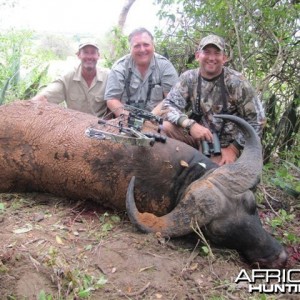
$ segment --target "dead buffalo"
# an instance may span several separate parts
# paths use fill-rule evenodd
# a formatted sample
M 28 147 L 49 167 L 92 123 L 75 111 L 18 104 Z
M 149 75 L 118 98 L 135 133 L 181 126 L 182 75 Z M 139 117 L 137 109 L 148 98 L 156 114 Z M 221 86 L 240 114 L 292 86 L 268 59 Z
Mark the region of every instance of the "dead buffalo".
M 132 146 L 105 140 L 91 139 L 84 134 L 88 127 L 97 127 L 98 119 L 90 115 L 66 109 L 46 102 L 24 101 L 17 101 L 11 104 L 0 107 L 0 192 L 47 192 L 68 198 L 93 200 L 104 206 L 125 211 L 126 201 L 128 214 L 132 222 L 145 232 L 159 232 L 164 236 L 180 236 L 193 232 L 190 225 L 192 221 L 197 221 L 209 239 L 216 245 L 237 249 L 249 262 L 271 267 L 283 267 L 288 257 L 283 247 L 264 230 L 258 218 L 253 189 L 258 181 L 262 167 L 261 145 L 252 127 L 235 117 L 225 116 L 236 123 L 245 131 L 246 141 L 245 149 L 238 161 L 230 165 L 219 167 L 193 148 L 178 141 L 168 139 L 166 143 L 155 143 L 153 147 Z

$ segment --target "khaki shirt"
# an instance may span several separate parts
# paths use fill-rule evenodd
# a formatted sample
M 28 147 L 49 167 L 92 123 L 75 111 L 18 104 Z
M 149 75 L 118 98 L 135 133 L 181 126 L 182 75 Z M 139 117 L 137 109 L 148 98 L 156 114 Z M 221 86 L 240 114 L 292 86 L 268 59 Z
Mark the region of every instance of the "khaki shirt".
M 91 114 L 101 118 L 106 112 L 106 103 L 104 100 L 104 94 L 108 76 L 110 70 L 97 67 L 97 75 L 94 79 L 90 87 L 89 88 L 86 82 L 82 77 L 81 72 L 81 64 L 77 68 L 61 77 L 49 84 L 46 88 L 42 90 L 41 94 L 45 96 L 49 102 L 59 104 L 65 101 L 68 108 Z
M 108 79 L 105 94 L 105 100 L 116 99 L 120 100 L 122 103 L 132 105 L 150 111 L 160 102 L 164 99 L 164 93 L 167 94 L 178 79 L 178 74 L 171 62 L 164 57 L 156 53 L 155 53 L 150 63 L 146 76 L 143 78 L 137 69 L 130 54 L 125 56 L 117 61 L 113 66 Z M 149 81 L 152 80 L 149 97 L 147 97 L 149 89 Z M 127 94 L 126 84 L 128 84 L 128 92 Z M 131 78 L 128 76 L 131 71 Z
M 260 137 L 266 120 L 263 106 L 254 89 L 241 73 L 224 66 L 224 80 L 228 114 L 235 115 L 244 119 L 251 125 Z M 223 102 L 221 90 L 221 77 L 219 76 L 211 80 L 206 80 L 202 77 L 201 84 L 201 99 L 200 103 L 201 111 L 200 113 L 204 115 L 205 125 L 202 118 L 199 123 L 206 127 L 212 123 L 219 134 L 220 141 L 222 146 L 226 146 L 235 141 L 242 147 L 244 144 L 243 134 L 234 123 L 227 121 L 223 122 L 222 119 L 214 118 L 213 115 L 223 113 Z M 180 125 L 184 119 L 188 118 L 190 112 L 195 111 L 197 94 L 198 78 L 200 70 L 198 69 L 188 70 L 181 75 L 179 80 L 163 102 L 163 108 L 167 111 L 165 115 L 166 119 L 172 123 Z

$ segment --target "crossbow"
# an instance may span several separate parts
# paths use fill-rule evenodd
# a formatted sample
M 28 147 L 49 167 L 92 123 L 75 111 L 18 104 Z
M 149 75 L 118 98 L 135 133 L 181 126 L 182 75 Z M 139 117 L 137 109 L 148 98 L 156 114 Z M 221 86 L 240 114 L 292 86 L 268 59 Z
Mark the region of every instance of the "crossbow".
M 124 109 L 130 113 L 128 115 L 122 114 L 118 119 L 108 120 L 102 118 L 97 121 L 101 128 L 87 128 L 85 133 L 88 137 L 100 140 L 107 140 L 128 145 L 141 146 L 146 147 L 153 146 L 155 142 L 166 143 L 166 137 L 160 134 L 160 126 L 163 122 L 162 118 L 144 110 L 128 105 L 124 105 Z M 143 126 L 144 128 L 145 121 L 149 121 L 157 126 L 157 133 L 149 132 L 142 132 Z M 115 125 L 113 121 L 116 123 Z

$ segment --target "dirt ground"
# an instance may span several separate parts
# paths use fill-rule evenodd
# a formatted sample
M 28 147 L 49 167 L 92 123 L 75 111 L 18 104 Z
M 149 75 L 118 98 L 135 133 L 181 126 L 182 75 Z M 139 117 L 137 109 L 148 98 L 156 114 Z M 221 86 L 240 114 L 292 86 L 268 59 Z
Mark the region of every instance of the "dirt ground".
M 93 204 L 84 202 L 76 203 L 47 194 L 0 194 L 0 299 L 19 300 L 90 299 L 209 299 L 300 299 L 300 294 L 281 294 L 265 295 L 249 293 L 247 284 L 236 284 L 235 280 L 242 269 L 251 269 L 235 251 L 212 248 L 212 254 L 207 253 L 208 247 L 201 243 L 196 234 L 182 238 L 167 240 L 155 235 L 139 233 L 129 222 L 125 213 L 121 214 L 110 211 L 105 211 Z M 278 192 L 270 196 L 268 201 L 260 205 L 259 212 L 266 228 L 285 243 L 289 254 L 288 269 L 300 269 L 299 221 L 300 211 L 299 199 L 291 198 L 292 206 L 286 194 Z M 272 220 L 277 220 L 279 208 L 285 208 L 288 214 L 281 226 L 270 225 Z M 285 200 L 278 202 L 278 197 Z

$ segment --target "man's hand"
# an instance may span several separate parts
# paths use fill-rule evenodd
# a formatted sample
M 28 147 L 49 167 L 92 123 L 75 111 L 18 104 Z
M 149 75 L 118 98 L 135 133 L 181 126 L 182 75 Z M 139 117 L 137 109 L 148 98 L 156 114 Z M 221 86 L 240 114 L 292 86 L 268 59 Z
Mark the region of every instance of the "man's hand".
M 191 127 L 190 132 L 190 134 L 195 140 L 202 141 L 206 140 L 208 142 L 212 142 L 213 140 L 213 136 L 210 130 L 207 128 L 197 123 L 196 123 Z
M 32 98 L 31 99 L 31 100 L 36 101 L 47 101 L 47 99 L 44 95 L 38 94 L 40 95 L 37 95 Z
M 229 164 L 232 163 L 236 161 L 239 155 L 239 151 L 234 145 L 230 144 L 228 147 L 224 148 L 221 149 L 221 159 L 218 163 L 220 166 L 225 164 Z
M 129 114 L 125 109 L 124 111 L 124 106 L 121 102 L 120 100 L 116 99 L 110 99 L 112 100 L 107 100 L 107 106 L 112 113 L 113 113 L 115 117 L 119 117 L 122 114 L 128 115 Z

